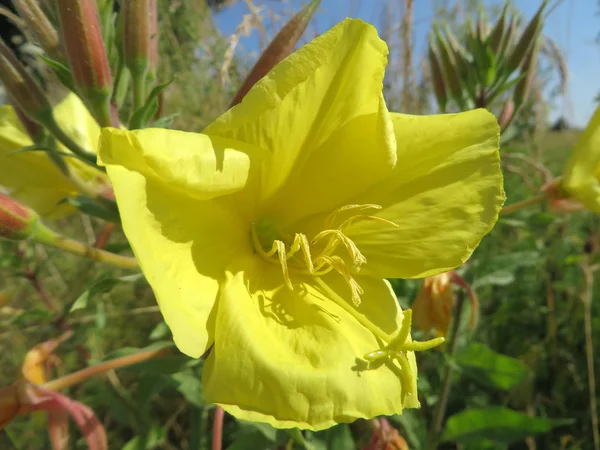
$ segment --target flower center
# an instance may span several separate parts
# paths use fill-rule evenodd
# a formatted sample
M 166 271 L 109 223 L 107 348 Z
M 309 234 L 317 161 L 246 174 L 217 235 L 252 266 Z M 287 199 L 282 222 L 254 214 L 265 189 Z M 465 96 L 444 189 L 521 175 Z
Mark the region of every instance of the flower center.
M 272 220 L 262 219 L 252 225 L 252 239 L 255 250 L 266 260 L 281 266 L 285 283 L 289 289 L 294 290 L 290 274 L 290 268 L 299 273 L 312 275 L 318 277 L 334 271 L 343 277 L 350 290 L 352 301 L 357 307 L 360 303 L 364 291 L 353 277 L 367 261 L 354 242 L 344 232 L 350 224 L 358 220 L 375 220 L 383 222 L 391 226 L 398 227 L 395 223 L 376 216 L 363 214 L 365 210 L 382 209 L 379 205 L 368 204 L 364 205 L 349 205 L 339 208 L 326 217 L 323 230 L 315 235 L 310 241 L 304 233 L 295 233 L 293 239 L 280 232 Z
M 368 204 L 364 205 L 347 205 L 332 212 L 324 221 L 324 229 L 309 240 L 305 233 L 295 233 L 293 237 L 281 232 L 273 220 L 262 219 L 252 225 L 251 235 L 255 251 L 266 260 L 281 266 L 285 282 L 289 289 L 294 290 L 290 275 L 290 267 L 296 272 L 315 276 L 315 281 L 329 296 L 334 302 L 344 309 L 383 343 L 379 349 L 368 353 L 362 357 L 369 367 L 372 362 L 377 367 L 379 362 L 396 360 L 401 368 L 402 400 L 407 396 L 416 395 L 415 389 L 416 384 L 408 358 L 408 352 L 427 350 L 443 343 L 445 338 L 438 338 L 424 342 L 415 342 L 410 339 L 412 313 L 411 309 L 405 310 L 401 327 L 395 335 L 389 335 L 361 314 L 329 286 L 320 276 L 335 271 L 342 276 L 350 289 L 354 305 L 359 306 L 363 290 L 353 277 L 367 261 L 354 242 L 344 232 L 350 224 L 358 220 L 376 220 L 397 227 L 395 223 L 373 215 L 363 214 L 364 211 L 382 209 L 379 205 Z

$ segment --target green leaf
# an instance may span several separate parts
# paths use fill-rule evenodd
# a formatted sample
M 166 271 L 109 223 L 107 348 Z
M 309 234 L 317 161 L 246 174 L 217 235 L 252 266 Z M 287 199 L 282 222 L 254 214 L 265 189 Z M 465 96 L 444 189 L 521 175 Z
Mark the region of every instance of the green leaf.
M 69 68 L 63 64 L 44 55 L 40 53 L 40 57 L 44 62 L 57 76 L 60 82 L 71 91 L 76 92 L 71 72 Z
M 171 378 L 173 385 L 184 397 L 188 402 L 196 406 L 201 407 L 205 406 L 201 377 L 196 373 L 190 370 L 173 374 Z
M 158 95 L 174 80 L 171 80 L 154 87 L 149 96 L 146 102 L 141 108 L 134 112 L 129 124 L 129 129 L 132 130 L 143 128 L 148 121 L 153 117 L 158 109 Z
M 100 301 L 96 303 L 96 314 L 95 318 L 96 326 L 99 329 L 104 329 L 106 325 L 107 321 L 107 320 L 104 303 Z
M 54 313 L 46 308 L 41 308 L 37 309 L 29 309 L 18 315 L 14 317 L 11 321 L 12 325 L 22 326 L 32 324 L 38 324 L 44 322 L 51 322 L 54 318 Z
M 136 436 L 129 441 L 127 443 L 121 450 L 151 450 L 156 448 L 166 437 L 166 430 L 159 426 L 152 426 L 145 435 L 141 436 Z
M 507 270 L 499 270 L 479 278 L 475 280 L 472 286 L 475 289 L 484 286 L 494 285 L 505 286 L 513 283 L 515 280 L 513 273 Z
M 117 278 L 103 278 L 97 281 L 86 291 L 75 300 L 68 311 L 70 313 L 78 310 L 85 309 L 88 305 L 90 300 L 97 295 L 110 292 L 118 283 L 131 283 L 136 281 L 144 275 L 139 274 L 130 275 Z
M 485 385 L 499 389 L 508 390 L 522 382 L 527 376 L 529 371 L 523 362 L 514 358 L 497 353 L 493 351 L 485 345 L 473 342 L 467 347 L 460 351 L 456 357 L 455 361 L 462 369 L 464 373 Z
M 529 436 L 548 432 L 555 427 L 574 423 L 569 419 L 559 420 L 537 417 L 531 417 L 525 414 L 503 407 L 490 407 L 478 409 L 470 409 L 454 415 L 448 419 L 445 430 L 442 436 L 442 441 L 451 441 L 465 444 L 474 443 L 479 443 L 486 440 L 508 444 L 523 440 Z
M 350 429 L 348 424 L 341 424 L 314 434 L 319 440 L 323 441 L 327 450 L 353 450 L 357 448 Z
M 101 204 L 85 196 L 81 195 L 80 196 L 68 197 L 58 203 L 68 203 L 87 215 L 99 218 L 110 222 L 120 224 L 120 218 L 118 210 L 115 203 L 113 208 L 106 203 Z
M 169 335 L 170 331 L 170 330 L 166 322 L 162 321 L 161 322 L 156 325 L 156 326 L 151 332 L 149 336 L 149 339 L 153 341 L 157 340 L 162 339 Z
M 239 421 L 239 430 L 235 433 L 233 443 L 226 450 L 246 450 L 250 449 L 257 450 L 274 450 L 278 448 L 278 445 L 276 441 L 276 433 L 264 433 L 267 427 L 262 424 Z

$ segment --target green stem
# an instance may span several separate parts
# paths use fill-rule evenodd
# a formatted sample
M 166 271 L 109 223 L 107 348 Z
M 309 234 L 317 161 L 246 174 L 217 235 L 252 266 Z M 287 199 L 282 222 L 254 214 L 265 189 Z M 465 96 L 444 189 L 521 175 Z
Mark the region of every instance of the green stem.
M 583 297 L 584 307 L 584 327 L 585 337 L 586 357 L 588 377 L 590 404 L 590 411 L 592 427 L 594 450 L 600 450 L 600 437 L 595 385 L 594 358 L 593 342 L 592 313 L 593 284 L 594 278 L 592 267 L 590 267 L 589 258 L 586 254 L 586 260 L 583 266 L 585 285 L 585 289 Z
M 547 197 L 546 193 L 542 193 L 535 196 L 525 200 L 503 207 L 500 212 L 500 216 L 501 215 L 509 214 L 520 209 L 536 204 L 543 202 Z
M 113 370 L 132 365 L 160 356 L 165 353 L 165 348 L 144 351 L 114 359 L 80 370 L 76 372 L 45 383 L 43 387 L 56 391 L 61 390 L 81 382 L 93 376 L 104 373 L 110 370 Z
M 146 71 L 132 71 L 133 86 L 134 104 L 134 111 L 137 111 L 143 107 L 145 103 Z
M 447 364 L 443 378 L 442 389 L 439 401 L 434 411 L 432 422 L 426 441 L 424 450 L 436 450 L 443 428 L 443 421 L 445 416 L 450 390 L 452 383 L 452 378 L 454 369 L 452 364 Z M 451 358 L 455 355 L 457 347 L 459 330 L 465 301 L 465 297 L 462 292 L 458 294 L 457 302 L 454 309 L 451 334 L 449 338 L 447 355 Z
M 79 242 L 60 235 L 49 229 L 40 223 L 35 231 L 33 235 L 33 240 L 43 244 L 80 256 L 99 262 L 125 269 L 131 269 L 136 270 L 140 268 L 135 258 L 119 255 L 95 248 L 87 246 Z

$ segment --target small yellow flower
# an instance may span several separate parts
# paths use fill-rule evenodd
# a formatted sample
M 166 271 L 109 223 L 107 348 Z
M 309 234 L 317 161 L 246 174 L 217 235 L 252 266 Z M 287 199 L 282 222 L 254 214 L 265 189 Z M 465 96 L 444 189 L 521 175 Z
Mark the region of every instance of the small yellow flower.
M 201 134 L 155 129 L 132 131 L 103 129 L 98 153 L 113 183 L 125 233 L 154 292 L 180 351 L 197 358 L 212 348 L 205 365 L 203 379 L 205 398 L 241 419 L 268 422 L 275 426 L 320 429 L 361 418 L 400 413 L 404 407 L 417 407 L 415 352 L 435 344 L 410 342 L 410 313 L 402 312 L 386 277 L 418 278 L 446 271 L 463 263 L 494 224 L 504 200 L 498 150 L 499 127 L 491 113 L 481 110 L 451 115 L 421 117 L 389 113 L 381 94 L 388 49 L 373 27 L 358 20 L 346 20 L 281 62 L 251 89 L 242 102 L 217 119 Z
M 587 127 L 578 141 L 572 153 L 566 169 L 564 175 L 561 187 L 566 191 L 575 199 L 592 211 L 600 214 L 600 107 L 598 107 L 591 119 Z
M 0 106 L 0 186 L 8 189 L 11 196 L 30 207 L 46 218 L 55 218 L 76 211 L 67 204 L 57 205 L 65 197 L 78 193 L 75 188 L 43 152 L 38 151 L 15 153 L 18 149 L 34 145 L 11 106 Z M 100 129 L 83 104 L 76 95 L 71 93 L 55 107 L 54 113 L 58 123 L 81 147 L 95 154 Z M 85 180 L 105 184 L 108 180 L 101 173 L 75 158 L 68 157 L 64 159 Z M 59 146 L 61 152 L 70 152 L 63 147 Z

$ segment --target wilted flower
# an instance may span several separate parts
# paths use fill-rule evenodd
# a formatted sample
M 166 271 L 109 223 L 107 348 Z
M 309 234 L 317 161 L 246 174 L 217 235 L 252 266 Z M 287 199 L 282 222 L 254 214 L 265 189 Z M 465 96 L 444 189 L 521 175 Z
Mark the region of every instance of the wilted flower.
M 415 350 L 432 345 L 410 342 L 410 315 L 402 312 L 386 277 L 423 277 L 446 271 L 463 263 L 494 224 L 504 199 L 498 151 L 499 130 L 493 115 L 483 110 L 451 115 L 420 117 L 389 113 L 381 95 L 387 49 L 373 27 L 358 20 L 346 20 L 284 60 L 252 88 L 241 102 L 199 134 L 160 129 L 127 130 L 103 129 L 98 156 L 112 180 L 125 231 L 181 351 L 195 358 L 212 348 L 204 367 L 204 392 L 206 399 L 242 419 L 268 422 L 276 426 L 320 429 L 361 417 L 400 413 L 403 407 L 417 407 Z
M 106 435 L 104 429 L 91 409 L 83 404 L 72 400 L 60 393 L 47 388 L 43 384 L 47 382 L 45 365 L 52 356 L 57 346 L 70 335 L 66 333 L 60 339 L 47 341 L 32 348 L 26 355 L 19 380 L 12 385 L 0 389 L 0 430 L 18 416 L 25 415 L 35 411 L 45 411 L 48 415 L 48 431 L 53 450 L 67 448 L 69 438 L 67 421 L 69 415 L 76 422 L 85 438 L 90 450 L 103 450 L 108 449 Z
M 466 290 L 471 303 L 471 327 L 475 326 L 478 313 L 478 301 L 473 289 L 454 271 L 443 273 L 425 279 L 411 307 L 415 324 L 420 330 L 427 332 L 435 329 L 437 336 L 446 337 L 452 318 L 452 313 L 455 303 L 456 297 L 452 287 L 456 285 Z
M 600 107 L 597 108 L 588 125 L 579 139 L 571 155 L 560 186 L 565 191 L 576 200 L 592 211 L 600 214 Z M 576 206 L 570 203 L 571 208 Z
M 409 450 L 407 442 L 399 433 L 385 418 L 378 418 L 371 421 L 373 432 L 371 438 L 363 450 Z
M 66 204 L 58 205 L 63 198 L 77 193 L 76 189 L 50 160 L 44 152 L 32 151 L 14 153 L 23 148 L 34 145 L 12 106 L 0 106 L 0 185 L 8 188 L 12 197 L 27 205 L 43 216 L 49 218 L 56 218 L 76 210 Z M 57 121 L 70 137 L 89 152 L 95 153 L 100 128 L 75 94 L 70 94 L 53 109 Z M 109 183 L 105 175 L 73 157 L 66 157 L 65 160 L 84 180 L 102 185 Z M 59 144 L 60 151 L 70 153 L 67 149 Z

